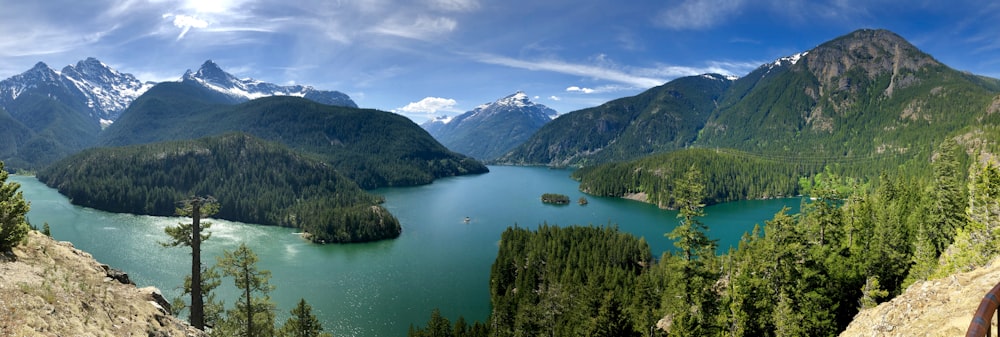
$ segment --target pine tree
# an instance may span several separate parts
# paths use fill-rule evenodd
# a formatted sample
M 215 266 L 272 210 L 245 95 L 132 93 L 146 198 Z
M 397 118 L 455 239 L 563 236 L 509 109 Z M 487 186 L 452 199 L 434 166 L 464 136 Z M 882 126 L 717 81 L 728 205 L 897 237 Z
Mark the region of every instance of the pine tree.
M 681 219 L 680 224 L 665 236 L 674 240 L 674 246 L 680 249 L 685 261 L 693 261 L 698 257 L 714 254 L 716 244 L 714 240 L 709 239 L 705 233 L 708 227 L 698 219 L 704 216 L 704 209 L 705 188 L 700 171 L 692 165 L 681 180 L 677 181 L 674 194 L 678 210 L 677 217 Z
M 681 252 L 683 261 L 681 275 L 685 305 L 689 307 L 685 311 L 692 314 L 691 321 L 700 324 L 706 324 L 708 318 L 713 314 L 715 298 L 709 290 L 711 282 L 717 278 L 716 272 L 706 266 L 715 258 L 716 241 L 708 238 L 706 234 L 707 226 L 698 219 L 704 215 L 704 210 L 705 187 L 700 171 L 692 164 L 681 179 L 677 181 L 674 193 L 676 202 L 679 208 L 677 217 L 681 219 L 680 224 L 665 236 L 674 240 L 674 244 Z M 699 324 L 695 329 L 702 329 Z
M 161 244 L 168 247 L 185 246 L 191 247 L 192 253 L 190 292 L 191 296 L 190 315 L 189 319 L 192 326 L 198 329 L 204 329 L 205 324 L 204 301 L 206 295 L 202 288 L 201 242 L 210 239 L 210 233 L 201 234 L 211 227 L 211 222 L 201 223 L 201 218 L 210 216 L 219 211 L 219 203 L 212 197 L 193 197 L 182 202 L 183 206 L 175 211 L 180 216 L 189 216 L 193 219 L 191 223 L 182 223 L 177 226 L 170 226 L 165 228 L 166 233 L 172 240 Z
M 298 305 L 290 311 L 291 315 L 284 324 L 281 329 L 281 335 L 284 337 L 332 337 L 331 334 L 323 332 L 323 328 L 320 322 L 311 312 L 312 308 L 304 299 L 300 299 Z
M 256 264 L 258 257 L 244 242 L 234 251 L 224 251 L 223 256 L 218 258 L 217 265 L 223 271 L 223 275 L 232 277 L 236 287 L 242 291 L 234 309 L 228 315 L 234 326 L 235 334 L 248 337 L 261 336 L 270 336 L 274 326 L 273 304 L 267 294 L 274 288 L 269 284 L 270 271 L 257 269 Z M 255 297 L 254 293 L 259 293 L 263 297 Z
M 21 243 L 27 235 L 30 228 L 25 217 L 30 208 L 30 204 L 24 200 L 22 192 L 18 191 L 21 186 L 17 183 L 7 181 L 9 175 L 4 169 L 3 163 L 0 161 L 0 255 L 11 251 L 13 247 Z
M 934 203 L 931 213 L 931 220 L 934 226 L 929 229 L 927 234 L 935 246 L 936 254 L 940 254 L 951 243 L 956 230 L 962 227 L 967 220 L 964 210 L 965 200 L 965 193 L 960 182 L 958 154 L 958 145 L 954 140 L 949 138 L 940 145 L 932 164 L 934 176 Z

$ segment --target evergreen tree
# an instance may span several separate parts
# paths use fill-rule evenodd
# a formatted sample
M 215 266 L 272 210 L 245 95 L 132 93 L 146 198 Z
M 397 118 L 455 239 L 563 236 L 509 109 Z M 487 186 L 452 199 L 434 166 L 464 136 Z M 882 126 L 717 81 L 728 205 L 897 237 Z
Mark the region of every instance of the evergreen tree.
M 0 161 L 0 255 L 11 251 L 13 247 L 21 243 L 27 235 L 30 228 L 25 217 L 30 208 L 29 203 L 25 201 L 22 192 L 18 191 L 20 187 L 19 183 L 7 182 L 9 175 L 4 169 L 4 165 Z
M 213 197 L 193 197 L 182 202 L 182 207 L 177 209 L 176 214 L 183 216 L 189 216 L 193 219 L 191 223 L 182 223 L 177 226 L 169 226 L 164 229 L 166 233 L 172 240 L 161 244 L 170 247 L 175 247 L 180 245 L 191 247 L 192 253 L 190 292 L 191 296 L 190 315 L 189 319 L 192 326 L 198 329 L 204 329 L 205 325 L 204 303 L 205 295 L 203 288 L 201 258 L 201 242 L 209 239 L 210 233 L 202 234 L 202 231 L 209 229 L 212 223 L 201 224 L 201 217 L 208 217 L 216 213 L 219 208 L 218 202 Z
M 256 264 L 258 257 L 244 242 L 234 251 L 224 251 L 223 256 L 218 258 L 217 264 L 222 270 L 224 275 L 233 278 L 235 286 L 242 291 L 234 309 L 229 313 L 228 318 L 236 335 L 247 337 L 264 336 L 272 336 L 274 327 L 273 304 L 267 294 L 274 288 L 269 284 L 270 271 L 257 269 Z M 254 293 L 258 293 L 263 297 L 255 297 Z
M 931 214 L 932 227 L 926 233 L 936 248 L 936 254 L 940 254 L 950 243 L 957 229 L 961 228 L 967 220 L 964 210 L 965 200 L 965 194 L 960 180 L 959 161 L 957 157 L 959 150 L 958 144 L 951 138 L 947 138 L 939 147 L 932 164 L 934 176 L 934 203 Z
M 694 261 L 698 256 L 705 257 L 714 255 L 716 242 L 706 236 L 707 226 L 698 219 L 704 216 L 704 207 L 705 187 L 702 181 L 701 173 L 693 164 L 685 174 L 683 178 L 677 182 L 675 196 L 678 207 L 678 213 L 677 217 L 681 219 L 680 224 L 665 236 L 675 241 L 674 245 L 680 250 L 686 261 Z
M 312 307 L 303 299 L 300 300 L 296 307 L 291 310 L 291 317 L 288 318 L 281 329 L 281 336 L 286 337 L 332 337 L 332 335 L 323 331 L 322 323 L 311 313 Z
M 705 188 L 700 171 L 692 164 L 684 175 L 682 179 L 676 182 L 675 197 L 679 208 L 677 217 L 681 219 L 680 224 L 665 236 L 673 240 L 675 246 L 680 250 L 682 259 L 682 290 L 686 308 L 681 308 L 680 318 L 687 318 L 683 322 L 692 322 L 697 326 L 692 326 L 690 332 L 703 331 L 701 324 L 708 324 L 707 319 L 713 314 L 716 297 L 710 290 L 710 286 L 718 277 L 717 273 L 709 266 L 715 259 L 716 242 L 706 236 L 707 226 L 698 219 L 704 216 L 703 203 L 705 196 Z M 687 317 L 688 313 L 693 316 Z

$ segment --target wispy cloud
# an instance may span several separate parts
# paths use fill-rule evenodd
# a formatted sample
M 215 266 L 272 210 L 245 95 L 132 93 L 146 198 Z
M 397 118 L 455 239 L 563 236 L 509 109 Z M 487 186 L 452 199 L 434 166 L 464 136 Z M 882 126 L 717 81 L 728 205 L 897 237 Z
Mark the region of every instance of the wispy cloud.
M 428 0 L 429 4 L 434 8 L 441 10 L 448 11 L 465 12 L 474 10 L 479 9 L 480 5 L 477 0 Z
M 744 4 L 744 0 L 685 0 L 679 4 L 663 10 L 656 18 L 656 23 L 661 26 L 672 29 L 679 30 L 699 30 L 713 27 L 718 24 L 726 21 L 731 17 L 739 14 Z
M 482 63 L 500 65 L 515 68 L 537 71 L 547 71 L 579 76 L 622 83 L 644 88 L 656 86 L 661 84 L 666 81 L 661 78 L 655 78 L 631 74 L 627 72 L 616 69 L 584 64 L 577 64 L 556 60 L 550 60 L 530 61 L 489 54 L 482 54 L 473 56 L 477 61 Z
M 571 86 L 566 89 L 567 92 L 594 93 L 649 88 L 660 85 L 677 77 L 698 75 L 708 73 L 717 73 L 725 75 L 741 76 L 758 67 L 762 62 L 707 61 L 704 66 L 684 66 L 657 64 L 652 67 L 621 67 L 610 61 L 603 54 L 593 59 L 595 64 L 579 64 L 556 60 L 545 60 L 531 61 L 495 55 L 481 54 L 472 56 L 479 62 L 535 71 L 547 71 L 618 83 L 618 85 L 610 84 L 595 88 L 589 88 L 577 86 Z
M 374 32 L 380 34 L 419 40 L 430 40 L 455 30 L 457 23 L 454 19 L 443 17 L 417 16 L 419 17 L 397 17 L 388 19 L 371 30 Z

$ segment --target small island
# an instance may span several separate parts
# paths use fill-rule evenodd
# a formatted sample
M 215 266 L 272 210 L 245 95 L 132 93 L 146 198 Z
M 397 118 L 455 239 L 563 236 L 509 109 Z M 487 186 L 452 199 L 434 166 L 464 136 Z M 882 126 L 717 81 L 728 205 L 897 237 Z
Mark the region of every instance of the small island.
M 586 197 L 581 196 L 578 200 L 578 204 L 582 206 L 583 205 L 587 205 L 589 202 Z
M 569 204 L 570 200 L 567 195 L 551 193 L 546 193 L 541 196 L 541 202 L 548 204 L 565 205 Z

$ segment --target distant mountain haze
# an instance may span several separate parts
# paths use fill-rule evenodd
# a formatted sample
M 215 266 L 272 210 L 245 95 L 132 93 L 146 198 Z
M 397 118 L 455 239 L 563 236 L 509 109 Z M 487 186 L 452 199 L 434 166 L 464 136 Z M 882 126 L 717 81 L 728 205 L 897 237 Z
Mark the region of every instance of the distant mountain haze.
M 531 102 L 526 93 L 520 91 L 493 102 L 483 104 L 470 111 L 454 117 L 433 119 L 420 125 L 449 149 L 482 160 L 492 160 L 525 141 L 535 132 L 558 115 L 556 111 L 541 104 Z

